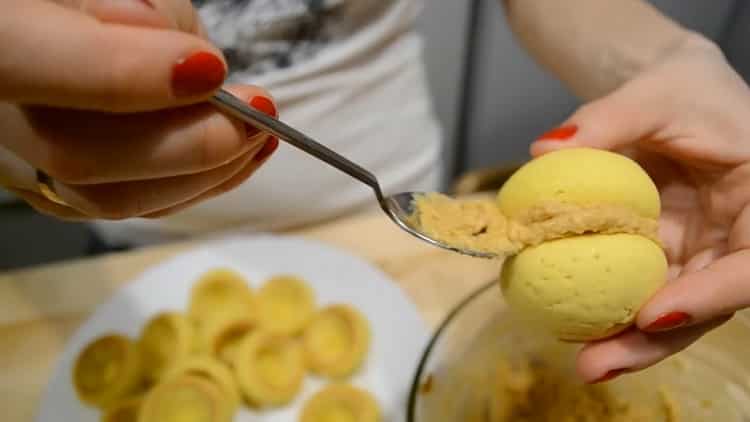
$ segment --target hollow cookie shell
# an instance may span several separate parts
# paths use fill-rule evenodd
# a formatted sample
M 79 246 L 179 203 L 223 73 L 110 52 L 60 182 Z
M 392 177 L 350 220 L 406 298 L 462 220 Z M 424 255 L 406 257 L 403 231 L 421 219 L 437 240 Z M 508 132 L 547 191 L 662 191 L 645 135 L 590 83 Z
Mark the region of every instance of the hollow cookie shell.
M 266 331 L 256 331 L 244 338 L 237 352 L 234 367 L 237 380 L 241 390 L 248 402 L 255 407 L 275 407 L 287 404 L 292 401 L 301 388 L 306 372 L 301 347 L 298 342 L 289 337 L 271 333 Z
M 202 356 L 193 356 L 177 363 L 164 375 L 164 380 L 169 381 L 185 375 L 191 375 L 200 377 L 215 383 L 227 398 L 231 410 L 236 410 L 239 406 L 241 401 L 238 387 L 231 371 L 222 363 L 208 356 Z
M 184 375 L 157 385 L 145 398 L 140 411 L 138 422 L 181 422 L 185 421 L 194 422 L 230 422 L 232 418 L 231 406 L 219 387 L 214 383 L 202 377 L 191 375 Z
M 306 329 L 303 338 L 303 345 L 308 368 L 315 373 L 332 378 L 339 378 L 349 376 L 361 366 L 366 357 L 370 342 L 370 333 L 368 323 L 362 314 L 350 305 L 336 304 L 327 307 L 319 311 Z
M 252 317 L 247 315 L 236 315 L 226 314 L 202 325 L 202 343 L 201 350 L 228 365 L 233 367 L 238 348 L 244 337 L 254 330 L 259 328 L 259 323 L 256 317 Z
M 312 396 L 304 405 L 300 418 L 300 422 L 328 422 L 332 421 L 351 422 L 379 422 L 381 418 L 379 406 L 374 397 L 367 391 L 345 384 L 330 384 Z
M 276 334 L 293 336 L 301 333 L 312 317 L 315 311 L 315 297 L 313 291 L 305 281 L 297 276 L 281 275 L 272 278 L 265 282 L 258 292 L 259 320 L 260 324 L 263 329 Z
M 138 388 L 142 379 L 140 356 L 135 344 L 127 337 L 115 334 L 111 334 L 100 337 L 85 347 L 74 364 L 73 373 L 73 384 L 79 399 L 83 402 L 90 405 L 104 408 L 112 405 Z
M 187 317 L 177 312 L 162 312 L 153 317 L 143 328 L 138 344 L 138 348 L 141 356 L 144 374 L 149 381 L 154 382 L 158 381 L 164 373 L 174 364 L 190 355 L 194 349 L 195 341 L 194 329 Z
M 203 274 L 191 289 L 190 300 L 188 308 L 188 314 L 198 326 L 204 321 L 210 321 L 217 317 L 217 314 L 234 313 L 240 311 L 251 313 L 255 312 L 255 307 L 253 299 L 254 295 L 245 278 L 236 271 L 226 268 L 215 268 Z
M 143 400 L 143 396 L 135 396 L 118 401 L 117 403 L 104 409 L 101 418 L 101 422 L 137 422 L 140 410 Z

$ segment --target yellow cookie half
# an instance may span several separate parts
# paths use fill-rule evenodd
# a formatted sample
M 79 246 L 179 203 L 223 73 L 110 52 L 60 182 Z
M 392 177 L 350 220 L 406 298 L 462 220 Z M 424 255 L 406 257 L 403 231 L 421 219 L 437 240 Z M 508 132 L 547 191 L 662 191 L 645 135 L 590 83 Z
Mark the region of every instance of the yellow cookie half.
M 498 193 L 497 200 L 500 209 L 506 217 L 517 219 L 530 209 L 548 202 L 552 202 L 584 206 L 591 205 L 601 205 L 620 206 L 630 210 L 642 217 L 654 219 L 659 218 L 661 205 L 659 194 L 653 181 L 640 165 L 626 156 L 603 150 L 587 148 L 571 148 L 545 154 L 528 162 L 511 176 Z
M 501 287 L 505 298 L 511 308 L 528 320 L 555 334 L 558 338 L 571 341 L 587 341 L 608 337 L 623 330 L 632 324 L 638 312 L 647 301 L 666 281 L 667 263 L 663 250 L 652 241 L 642 236 L 627 234 L 587 235 L 546 242 L 538 246 L 528 248 L 505 262 L 501 272 Z

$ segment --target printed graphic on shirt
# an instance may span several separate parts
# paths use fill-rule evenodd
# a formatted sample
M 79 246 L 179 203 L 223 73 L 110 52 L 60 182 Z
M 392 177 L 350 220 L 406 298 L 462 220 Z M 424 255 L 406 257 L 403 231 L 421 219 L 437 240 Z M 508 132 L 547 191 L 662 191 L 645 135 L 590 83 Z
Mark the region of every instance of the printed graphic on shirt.
M 379 10 L 395 0 L 193 0 L 211 40 L 221 48 L 228 60 L 231 72 L 241 71 L 245 74 L 260 74 L 277 69 L 288 67 L 309 59 L 332 43 L 350 34 L 351 23 L 347 22 L 352 13 L 362 13 L 363 6 Z

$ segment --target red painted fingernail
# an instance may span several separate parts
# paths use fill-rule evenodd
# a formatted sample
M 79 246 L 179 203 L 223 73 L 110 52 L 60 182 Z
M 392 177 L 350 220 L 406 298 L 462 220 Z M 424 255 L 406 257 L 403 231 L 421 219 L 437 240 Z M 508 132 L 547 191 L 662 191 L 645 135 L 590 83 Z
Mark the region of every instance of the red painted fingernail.
M 569 125 L 565 126 L 559 127 L 545 133 L 538 138 L 538 140 L 548 140 L 563 141 L 568 139 L 572 137 L 577 133 L 578 129 L 578 125 Z
M 604 375 L 598 379 L 592 382 L 592 384 L 602 383 L 608 381 L 609 381 L 619 376 L 628 371 L 628 369 L 624 368 L 620 368 L 622 369 L 617 369 L 611 370 Z
M 203 94 L 220 87 L 224 80 L 226 75 L 226 70 L 224 64 L 217 56 L 212 53 L 206 52 L 198 52 L 180 61 L 174 66 L 172 76 L 172 84 L 175 95 L 180 96 L 189 96 Z
M 279 145 L 279 141 L 277 137 L 271 136 L 266 142 L 259 152 L 253 157 L 253 161 L 258 162 L 262 162 L 272 154 L 277 149 Z
M 264 96 L 256 96 L 251 99 L 249 103 L 252 107 L 257 109 L 263 112 L 268 115 L 275 117 L 277 116 L 277 110 L 275 104 L 268 98 Z
M 277 117 L 277 110 L 273 102 L 269 98 L 262 96 L 255 96 L 247 103 L 252 107 L 270 116 Z M 246 129 L 248 138 L 251 138 L 255 136 L 260 133 L 260 129 L 257 128 L 250 125 L 246 125 Z
M 670 312 L 660 317 L 647 326 L 644 330 L 647 331 L 662 331 L 676 328 L 685 325 L 690 319 L 690 315 L 684 312 Z

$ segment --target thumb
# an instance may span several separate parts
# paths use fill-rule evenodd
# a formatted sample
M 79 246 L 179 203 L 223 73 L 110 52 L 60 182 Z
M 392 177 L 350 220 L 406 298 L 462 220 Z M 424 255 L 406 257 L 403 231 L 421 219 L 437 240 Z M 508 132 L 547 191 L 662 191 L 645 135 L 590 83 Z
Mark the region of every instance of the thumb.
M 650 90 L 641 84 L 630 82 L 606 96 L 583 105 L 559 127 L 545 133 L 532 143 L 530 151 L 534 157 L 559 149 L 577 147 L 586 147 L 610 150 L 618 150 L 626 148 L 651 136 L 663 126 L 665 112 L 651 99 Z

